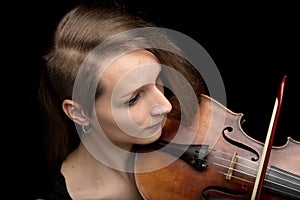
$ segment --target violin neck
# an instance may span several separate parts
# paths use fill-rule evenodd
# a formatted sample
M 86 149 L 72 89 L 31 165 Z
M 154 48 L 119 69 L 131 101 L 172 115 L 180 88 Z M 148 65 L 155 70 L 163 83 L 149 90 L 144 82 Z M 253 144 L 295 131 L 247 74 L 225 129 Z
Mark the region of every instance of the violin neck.
M 268 191 L 275 194 L 291 199 L 300 200 L 300 177 L 296 175 L 278 168 L 273 166 L 271 166 L 265 178 L 265 182 L 263 188 Z

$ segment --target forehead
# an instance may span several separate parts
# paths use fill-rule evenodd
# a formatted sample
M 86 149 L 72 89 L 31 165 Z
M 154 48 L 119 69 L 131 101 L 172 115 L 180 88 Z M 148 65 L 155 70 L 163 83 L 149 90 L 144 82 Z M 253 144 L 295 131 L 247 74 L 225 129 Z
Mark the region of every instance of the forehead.
M 133 79 L 148 76 L 154 75 L 155 71 L 154 67 L 155 65 L 157 69 L 158 60 L 151 52 L 144 50 L 136 50 L 138 51 L 133 51 L 125 54 L 119 57 L 111 63 L 103 74 L 102 79 L 103 84 L 107 87 L 112 86 L 125 75 L 129 78 L 129 77 Z M 149 65 L 149 67 L 143 67 L 141 66 L 146 66 L 144 65 Z M 152 65 L 149 64 L 154 64 Z

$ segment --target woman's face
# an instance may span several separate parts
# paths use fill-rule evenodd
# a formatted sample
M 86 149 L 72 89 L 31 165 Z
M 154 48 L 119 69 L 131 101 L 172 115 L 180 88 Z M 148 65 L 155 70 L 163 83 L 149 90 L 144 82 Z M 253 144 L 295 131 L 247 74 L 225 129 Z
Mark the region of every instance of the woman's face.
M 169 101 L 165 98 L 159 76 L 161 67 L 156 58 L 152 53 L 144 50 L 139 50 L 124 54 L 118 58 L 106 69 L 101 78 L 101 82 L 104 86 L 104 93 L 96 100 L 96 112 L 97 118 L 102 129 L 108 138 L 114 143 L 119 146 L 131 144 L 145 144 L 153 142 L 160 137 L 163 124 L 167 113 L 171 111 L 172 107 Z

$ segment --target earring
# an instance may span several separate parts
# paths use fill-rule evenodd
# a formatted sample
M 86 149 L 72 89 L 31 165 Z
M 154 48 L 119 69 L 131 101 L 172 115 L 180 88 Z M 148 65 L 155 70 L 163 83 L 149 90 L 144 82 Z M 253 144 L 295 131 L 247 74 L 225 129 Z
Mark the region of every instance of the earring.
M 91 130 L 91 125 L 90 124 L 87 126 L 82 125 L 82 129 L 84 133 L 89 133 Z

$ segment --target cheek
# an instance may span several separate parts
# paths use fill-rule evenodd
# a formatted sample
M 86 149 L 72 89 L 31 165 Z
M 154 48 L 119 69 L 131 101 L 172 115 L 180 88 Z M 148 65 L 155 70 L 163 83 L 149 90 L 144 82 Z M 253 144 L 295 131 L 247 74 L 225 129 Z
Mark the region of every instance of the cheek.
M 117 126 L 116 125 L 116 124 L 111 113 L 102 112 L 100 113 L 101 112 L 97 113 L 97 117 L 98 123 L 105 132 L 113 127 Z
M 141 132 L 143 128 L 151 124 L 151 119 L 149 114 L 149 110 L 147 109 L 143 103 L 136 105 L 132 107 L 120 107 L 116 106 L 112 108 L 106 104 L 105 107 L 103 104 L 97 108 L 97 119 L 102 129 L 105 133 L 107 135 L 123 133 L 135 136 Z
M 139 132 L 142 127 L 146 126 L 149 122 L 148 118 L 149 118 L 147 113 L 145 112 L 138 111 L 138 109 L 115 109 L 114 112 L 106 112 L 98 113 L 97 115 L 98 121 L 102 129 L 106 132 L 106 131 L 110 132 L 121 131 L 125 133 Z
M 149 111 L 148 113 L 147 109 L 130 109 L 129 113 L 130 113 L 131 120 L 137 125 L 141 127 L 142 127 L 146 126 L 150 124 L 150 120 Z
M 118 126 L 117 125 L 114 118 L 111 108 L 111 106 L 107 104 L 102 103 L 101 105 L 99 104 L 96 108 L 97 122 L 101 127 L 101 129 L 105 132 L 107 132 L 116 129 L 114 128 Z

